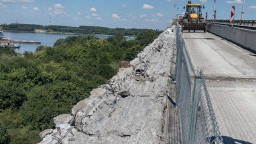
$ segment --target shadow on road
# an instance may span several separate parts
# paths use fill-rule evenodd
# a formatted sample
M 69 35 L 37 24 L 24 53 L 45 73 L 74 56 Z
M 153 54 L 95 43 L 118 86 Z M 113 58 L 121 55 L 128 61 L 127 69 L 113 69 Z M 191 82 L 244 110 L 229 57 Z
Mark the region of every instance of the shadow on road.
M 185 39 L 205 39 L 210 40 L 214 40 L 214 38 L 182 38 Z
M 174 107 L 176 107 L 176 104 L 171 97 L 168 96 L 169 101 L 171 102 Z
M 232 137 L 222 136 L 224 144 L 252 144 L 252 143 L 241 140 L 230 138 Z
M 182 33 L 206 33 L 203 31 L 196 31 L 194 32 L 192 29 L 190 32 L 186 30 L 185 29 Z
M 226 144 L 253 144 L 251 142 L 247 142 L 242 140 L 234 139 L 230 137 L 226 136 L 222 136 L 223 139 L 223 143 Z M 213 142 L 215 138 L 216 137 L 212 137 L 211 140 L 211 142 Z

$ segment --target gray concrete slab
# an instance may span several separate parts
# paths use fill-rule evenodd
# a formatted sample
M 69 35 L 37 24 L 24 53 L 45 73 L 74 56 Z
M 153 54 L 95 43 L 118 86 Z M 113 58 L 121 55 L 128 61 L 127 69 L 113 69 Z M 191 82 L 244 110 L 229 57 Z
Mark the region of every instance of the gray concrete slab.
M 187 49 L 196 68 L 200 68 L 204 69 L 205 76 L 219 77 L 242 78 L 256 78 L 256 55 L 234 44 L 216 36 L 212 34 L 208 33 L 183 33 L 183 36 Z
M 225 141 L 229 141 L 232 143 L 238 142 L 243 143 L 256 143 L 256 59 L 255 54 L 243 49 L 236 45 L 212 34 L 208 33 L 183 33 L 183 37 L 193 64 L 196 69 L 203 69 L 206 76 L 208 89 L 211 97 L 217 120 L 219 124 L 221 133 Z
M 216 117 L 219 124 L 220 130 L 223 137 L 225 141 L 231 140 L 232 139 L 236 141 L 243 141 L 243 143 L 249 142 L 252 143 L 256 143 L 256 82 L 250 82 L 218 81 L 210 81 L 207 85 L 211 98 Z
M 215 25 L 210 25 L 208 26 L 208 30 L 212 33 L 213 33 L 219 36 L 231 41 L 244 47 L 251 50 L 256 51 L 256 30 L 252 30 L 243 28 L 234 27 L 223 25 L 213 24 Z

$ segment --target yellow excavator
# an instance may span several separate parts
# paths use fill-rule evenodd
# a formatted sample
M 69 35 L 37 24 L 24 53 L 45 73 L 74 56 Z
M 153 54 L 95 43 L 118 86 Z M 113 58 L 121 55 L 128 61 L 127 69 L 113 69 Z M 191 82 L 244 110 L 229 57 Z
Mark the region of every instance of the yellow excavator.
M 202 9 L 205 6 L 201 7 L 203 6 L 200 4 L 191 4 L 191 0 L 190 2 L 189 0 L 186 6 L 186 10 L 185 15 L 182 20 L 181 23 L 182 27 L 182 31 L 184 30 L 188 30 L 190 32 L 191 30 L 195 32 L 197 30 L 204 30 L 202 31 L 206 32 L 206 23 L 204 18 L 202 14 Z M 185 10 L 185 7 L 184 8 Z

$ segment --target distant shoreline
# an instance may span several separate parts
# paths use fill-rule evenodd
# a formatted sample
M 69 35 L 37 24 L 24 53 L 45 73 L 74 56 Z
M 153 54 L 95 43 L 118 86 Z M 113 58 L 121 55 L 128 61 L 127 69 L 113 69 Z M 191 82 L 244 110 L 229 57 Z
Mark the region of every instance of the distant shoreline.
M 20 33 L 37 33 L 50 34 L 57 34 L 70 35 L 81 35 L 76 33 L 60 32 L 34 32 L 30 31 L 32 32 L 28 31 L 22 31 L 8 30 L 3 30 L 3 32 L 7 32 Z
M 0 26 L 4 31 L 9 32 L 14 32 L 33 33 L 37 33 L 56 34 L 75 35 L 88 35 L 93 34 L 91 35 L 108 36 L 112 36 L 117 34 L 118 33 L 122 33 L 127 37 L 136 37 L 136 35 L 149 30 L 156 32 L 158 34 L 160 34 L 162 32 L 158 30 L 147 29 L 127 28 L 111 28 L 96 26 L 82 26 L 74 27 L 70 26 L 52 25 L 46 25 L 28 24 L 24 24 L 12 23 L 10 24 L 0 24 Z
M 85 34 L 75 33 L 61 32 L 36 32 L 22 31 L 16 31 L 8 30 L 4 30 L 3 33 L 6 32 L 21 33 L 34 33 L 41 34 L 39 33 L 46 34 L 52 34 L 67 35 L 75 35 L 73 36 L 78 35 L 95 35 L 102 36 L 106 36 L 110 37 L 114 35 L 100 34 Z M 127 38 L 135 38 L 135 36 L 124 36 Z

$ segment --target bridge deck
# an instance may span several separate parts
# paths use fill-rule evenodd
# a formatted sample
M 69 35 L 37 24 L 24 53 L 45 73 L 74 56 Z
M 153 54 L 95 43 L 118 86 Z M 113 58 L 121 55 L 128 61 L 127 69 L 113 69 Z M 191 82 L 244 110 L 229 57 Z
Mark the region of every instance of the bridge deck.
M 221 133 L 226 143 L 233 143 L 237 142 L 244 143 L 256 143 L 256 55 L 250 52 L 245 50 L 238 46 L 214 35 L 209 33 L 183 33 L 183 37 L 194 66 L 198 69 L 203 69 L 206 76 L 208 88 L 210 94 L 217 119 L 219 123 Z

